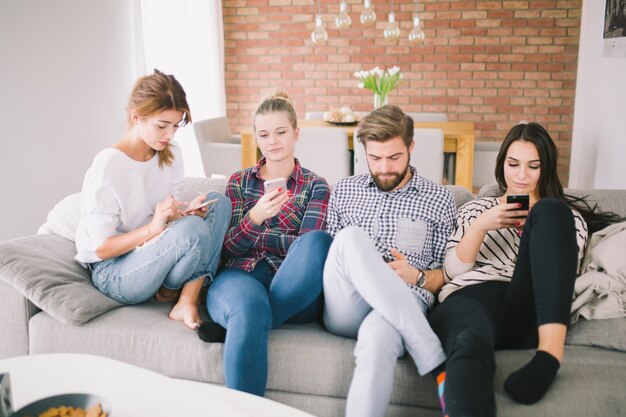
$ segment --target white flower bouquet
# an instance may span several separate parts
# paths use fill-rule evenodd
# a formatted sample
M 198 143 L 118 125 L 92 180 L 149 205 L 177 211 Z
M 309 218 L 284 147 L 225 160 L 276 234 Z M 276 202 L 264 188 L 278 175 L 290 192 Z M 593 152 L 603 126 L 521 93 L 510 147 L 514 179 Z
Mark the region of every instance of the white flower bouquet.
M 395 66 L 389 69 L 381 70 L 378 66 L 368 71 L 363 70 L 355 72 L 354 76 L 360 79 L 358 87 L 368 89 L 374 93 L 375 103 L 375 109 L 387 103 L 387 96 L 398 84 L 402 76 L 402 74 L 399 67 Z

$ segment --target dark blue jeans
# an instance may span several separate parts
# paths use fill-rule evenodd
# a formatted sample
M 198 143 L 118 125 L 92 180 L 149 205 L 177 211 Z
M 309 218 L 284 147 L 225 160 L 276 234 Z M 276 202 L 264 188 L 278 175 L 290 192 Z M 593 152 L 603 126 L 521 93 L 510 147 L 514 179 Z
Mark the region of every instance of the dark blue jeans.
M 541 199 L 533 208 L 524 227 L 514 273 L 510 283 L 492 281 L 465 287 L 454 292 L 445 301 L 435 308 L 430 317 L 431 326 L 440 339 L 447 357 L 445 391 L 446 411 L 449 416 L 473 416 L 488 417 L 496 415 L 493 381 L 496 367 L 494 351 L 498 349 L 513 349 L 536 348 L 538 343 L 537 326 L 550 323 L 568 324 L 577 267 L 578 252 L 575 227 L 572 212 L 564 202 L 553 199 Z
M 235 268 L 226 268 L 220 272 L 209 288 L 207 296 L 207 307 L 212 319 L 227 329 L 224 351 L 224 361 L 225 383 L 227 387 L 261 396 L 265 393 L 268 369 L 268 341 L 269 331 L 278 327 L 285 322 L 294 323 L 312 322 L 320 319 L 323 301 L 322 292 L 322 278 L 324 265 L 332 239 L 330 235 L 321 231 L 312 231 L 298 238 L 291 246 L 284 261 L 276 273 L 267 262 L 262 260 L 251 273 Z

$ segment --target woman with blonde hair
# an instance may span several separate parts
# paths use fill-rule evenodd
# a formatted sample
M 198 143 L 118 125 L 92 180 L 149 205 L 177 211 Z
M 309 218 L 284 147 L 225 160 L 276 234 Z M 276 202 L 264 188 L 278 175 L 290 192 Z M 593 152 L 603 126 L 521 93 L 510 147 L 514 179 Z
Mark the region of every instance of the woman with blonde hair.
M 257 165 L 234 174 L 230 177 L 226 192 L 232 203 L 232 221 L 225 239 L 224 249 L 225 267 L 218 275 L 208 291 L 207 308 L 213 320 L 226 329 L 224 353 L 225 386 L 258 395 L 264 395 L 268 370 L 268 332 L 286 322 L 300 323 L 320 320 L 322 304 L 322 275 L 324 264 L 332 238 L 324 231 L 330 190 L 326 181 L 300 165 L 293 152 L 299 133 L 296 114 L 290 99 L 284 92 L 278 92 L 261 103 L 254 116 L 254 132 L 263 156 Z M 264 182 L 269 180 L 285 181 L 281 187 L 272 191 L 266 190 Z M 223 341 L 220 336 L 199 331 L 199 335 L 206 341 Z
M 122 138 L 96 155 L 84 178 L 81 206 L 81 217 L 76 233 L 77 261 L 91 271 L 93 284 L 104 294 L 125 304 L 142 303 L 158 294 L 167 294 L 176 303 L 169 314 L 169 318 L 181 321 L 191 329 L 196 329 L 200 322 L 197 306 L 198 297 L 205 279 L 213 280 L 219 263 L 223 239 L 230 217 L 230 204 L 225 196 L 215 193 L 198 196 L 188 203 L 178 200 L 184 174 L 182 154 L 173 139 L 177 129 L 192 121 L 184 90 L 174 77 L 155 70 L 153 74 L 139 78 L 132 89 L 127 108 L 129 130 Z M 195 210 L 205 199 L 214 200 L 213 204 Z

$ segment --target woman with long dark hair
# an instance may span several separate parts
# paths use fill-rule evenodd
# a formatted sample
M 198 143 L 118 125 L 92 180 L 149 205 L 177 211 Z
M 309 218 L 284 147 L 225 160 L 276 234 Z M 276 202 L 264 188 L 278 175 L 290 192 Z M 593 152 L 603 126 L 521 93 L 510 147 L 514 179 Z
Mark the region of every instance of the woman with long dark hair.
M 496 412 L 493 385 L 495 369 L 494 350 L 532 348 L 537 350 L 531 361 L 508 377 L 504 388 L 516 402 L 531 404 L 540 400 L 554 380 L 562 360 L 575 280 L 589 234 L 588 227 L 594 231 L 618 219 L 616 215 L 598 213 L 584 201 L 564 194 L 557 172 L 557 148 L 547 131 L 537 123 L 515 125 L 505 138 L 497 157 L 495 173 L 502 196 L 477 198 L 459 208 L 455 229 L 447 244 L 444 265 L 445 284 L 439 295 L 440 303 L 431 314 L 430 322 L 441 341 L 447 356 L 445 391 L 446 411 L 449 416 L 465 415 L 494 416 Z M 507 203 L 507 195 L 528 194 L 531 210 L 521 210 L 519 203 Z

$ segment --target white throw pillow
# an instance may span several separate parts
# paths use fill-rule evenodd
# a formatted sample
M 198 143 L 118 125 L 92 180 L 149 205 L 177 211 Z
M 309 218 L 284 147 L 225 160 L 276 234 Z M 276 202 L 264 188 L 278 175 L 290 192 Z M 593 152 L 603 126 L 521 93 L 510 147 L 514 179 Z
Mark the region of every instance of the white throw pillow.
M 47 221 L 38 229 L 38 234 L 55 234 L 75 242 L 75 233 L 80 219 L 81 197 L 81 193 L 76 193 L 68 196 L 59 201 L 47 215 Z

